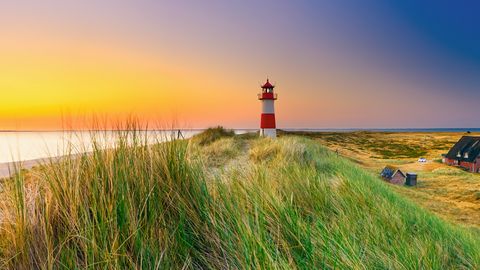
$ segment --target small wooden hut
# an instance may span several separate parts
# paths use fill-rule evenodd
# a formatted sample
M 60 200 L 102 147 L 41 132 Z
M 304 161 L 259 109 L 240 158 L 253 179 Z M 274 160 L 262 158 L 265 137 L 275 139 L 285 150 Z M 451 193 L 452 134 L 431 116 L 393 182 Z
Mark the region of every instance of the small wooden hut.
M 387 166 L 381 171 L 380 175 L 384 180 L 390 183 L 398 185 L 404 185 L 405 183 L 406 175 L 399 169 L 395 167 L 391 166 Z

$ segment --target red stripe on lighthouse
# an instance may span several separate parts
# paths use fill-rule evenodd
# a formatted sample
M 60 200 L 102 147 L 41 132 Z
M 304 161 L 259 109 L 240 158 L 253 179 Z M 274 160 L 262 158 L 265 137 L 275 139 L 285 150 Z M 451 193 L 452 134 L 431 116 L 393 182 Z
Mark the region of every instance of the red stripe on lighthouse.
M 276 95 L 275 97 L 274 93 L 262 93 L 259 97 L 260 100 L 265 100 L 269 99 L 272 100 L 276 100 Z
M 261 117 L 261 128 L 263 129 L 276 128 L 275 119 L 275 114 L 262 114 Z

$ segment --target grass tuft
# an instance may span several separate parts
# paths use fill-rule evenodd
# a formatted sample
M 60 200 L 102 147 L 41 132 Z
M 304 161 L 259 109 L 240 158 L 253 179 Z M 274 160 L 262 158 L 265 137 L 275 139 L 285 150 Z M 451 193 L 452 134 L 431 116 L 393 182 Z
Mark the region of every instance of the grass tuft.
M 212 128 L 209 128 L 201 133 L 196 135 L 191 140 L 200 145 L 207 145 L 213 142 L 222 138 L 235 136 L 235 134 L 233 130 L 228 130 L 220 126 Z

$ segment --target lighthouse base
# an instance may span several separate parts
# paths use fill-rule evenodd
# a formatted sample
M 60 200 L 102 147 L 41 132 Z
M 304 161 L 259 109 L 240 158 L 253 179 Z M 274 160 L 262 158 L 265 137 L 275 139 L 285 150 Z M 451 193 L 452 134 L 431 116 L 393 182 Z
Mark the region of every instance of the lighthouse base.
M 277 134 L 276 129 L 260 129 L 260 136 L 265 137 L 276 138 Z

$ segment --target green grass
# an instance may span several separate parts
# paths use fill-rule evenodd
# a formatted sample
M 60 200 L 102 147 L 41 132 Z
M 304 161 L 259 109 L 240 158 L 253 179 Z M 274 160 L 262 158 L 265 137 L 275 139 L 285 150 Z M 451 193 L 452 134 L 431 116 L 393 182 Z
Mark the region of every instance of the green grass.
M 152 269 L 178 268 L 207 269 L 293 269 L 478 269 L 480 265 L 479 233 L 448 224 L 397 195 L 386 185 L 351 162 L 335 155 L 310 139 L 287 136 L 279 139 L 239 138 L 232 135 L 220 136 L 215 131 L 213 135 L 201 135 L 202 140 L 178 141 L 149 146 L 141 138 L 131 139 L 133 133 L 123 135 L 115 149 L 105 151 L 96 148 L 93 153 L 67 158 L 26 174 L 20 173 L 4 185 L 2 211 L 5 220 L 0 225 L 0 267 L 15 269 L 118 269 L 129 268 Z M 211 175 L 207 172 L 212 169 L 205 159 L 216 155 L 223 161 L 216 166 L 237 161 L 239 166 Z M 216 141 L 220 151 L 209 149 Z

